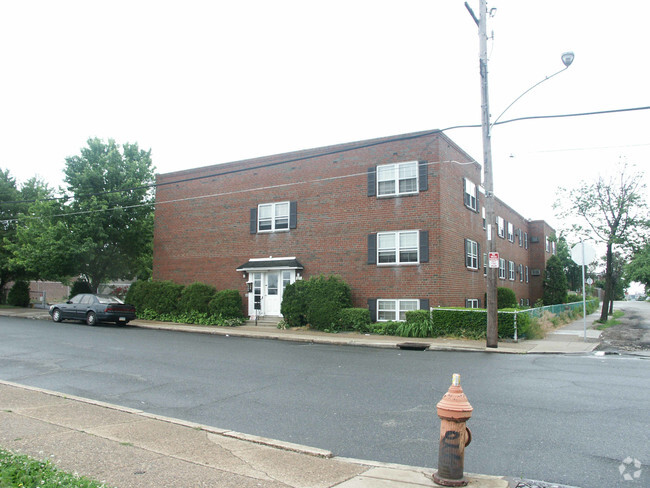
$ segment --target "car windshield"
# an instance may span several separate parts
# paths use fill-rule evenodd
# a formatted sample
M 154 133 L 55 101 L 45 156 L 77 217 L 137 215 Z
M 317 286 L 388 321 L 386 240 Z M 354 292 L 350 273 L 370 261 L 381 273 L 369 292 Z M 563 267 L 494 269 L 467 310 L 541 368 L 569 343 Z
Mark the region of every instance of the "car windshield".
M 118 298 L 113 296 L 107 295 L 97 295 L 97 298 L 100 304 L 109 304 L 113 303 L 122 304 L 125 303 Z

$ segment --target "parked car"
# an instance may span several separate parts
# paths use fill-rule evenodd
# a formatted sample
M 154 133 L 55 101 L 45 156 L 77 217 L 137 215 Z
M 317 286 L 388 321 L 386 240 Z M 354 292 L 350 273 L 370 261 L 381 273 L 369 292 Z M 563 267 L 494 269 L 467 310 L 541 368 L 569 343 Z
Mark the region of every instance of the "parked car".
M 50 305 L 49 312 L 54 322 L 60 322 L 67 319 L 84 321 L 89 325 L 94 325 L 99 322 L 110 322 L 120 324 L 126 324 L 130 321 L 136 318 L 134 305 L 126 304 L 116 297 L 109 295 L 87 294 L 78 294 L 66 302 Z

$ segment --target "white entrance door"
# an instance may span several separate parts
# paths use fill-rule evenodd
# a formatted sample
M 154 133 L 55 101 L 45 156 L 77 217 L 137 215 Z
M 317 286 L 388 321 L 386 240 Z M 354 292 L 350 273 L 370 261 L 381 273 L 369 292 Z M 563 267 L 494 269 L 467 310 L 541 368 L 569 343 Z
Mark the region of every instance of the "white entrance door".
M 276 316 L 281 316 L 281 305 L 284 290 L 288 284 L 295 282 L 295 270 L 268 270 L 270 271 L 252 273 L 252 294 L 249 294 L 249 315 L 254 317 L 256 308 L 259 315 Z
M 282 296 L 281 277 L 281 273 L 276 271 L 271 271 L 265 274 L 265 306 L 264 315 L 278 316 L 280 315 L 280 311 Z

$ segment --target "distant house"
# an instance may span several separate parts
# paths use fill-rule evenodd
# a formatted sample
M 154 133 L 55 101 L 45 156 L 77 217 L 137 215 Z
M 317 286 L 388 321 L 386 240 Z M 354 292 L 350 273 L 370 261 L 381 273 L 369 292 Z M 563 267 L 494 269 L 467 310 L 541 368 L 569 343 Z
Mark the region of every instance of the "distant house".
M 351 286 L 355 306 L 368 307 L 375 320 L 401 319 L 407 310 L 444 306 L 484 307 L 487 265 L 486 223 L 480 165 L 440 131 L 428 131 L 343 144 L 157 175 L 153 275 L 155 279 L 187 284 L 198 281 L 242 292 L 249 315 L 279 316 L 284 287 L 296 280 L 320 274 L 337 274 Z M 542 296 L 542 277 L 546 261 L 555 250 L 550 239 L 555 231 L 543 221 L 529 221 L 497 198 L 494 225 L 500 261 L 498 285 L 512 288 L 521 304 L 530 304 Z

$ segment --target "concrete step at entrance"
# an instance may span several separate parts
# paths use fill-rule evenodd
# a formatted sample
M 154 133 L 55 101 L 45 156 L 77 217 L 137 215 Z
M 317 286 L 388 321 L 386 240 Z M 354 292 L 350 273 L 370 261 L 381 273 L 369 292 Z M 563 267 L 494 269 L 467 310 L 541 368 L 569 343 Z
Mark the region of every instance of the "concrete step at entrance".
M 257 322 L 257 327 L 264 327 L 277 328 L 277 324 L 282 320 L 282 317 L 270 316 L 259 316 Z M 250 326 L 255 326 L 255 319 L 253 319 L 248 321 L 245 325 Z

